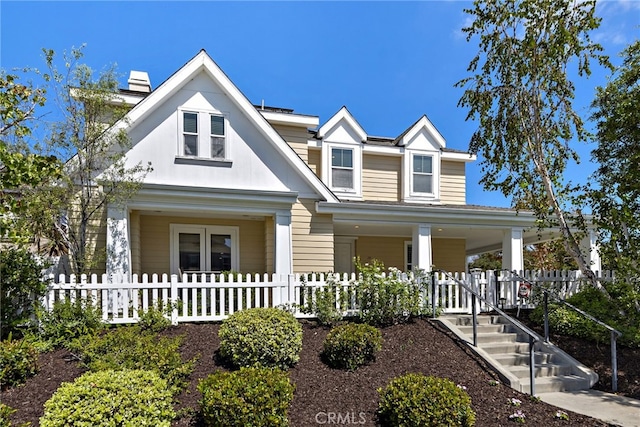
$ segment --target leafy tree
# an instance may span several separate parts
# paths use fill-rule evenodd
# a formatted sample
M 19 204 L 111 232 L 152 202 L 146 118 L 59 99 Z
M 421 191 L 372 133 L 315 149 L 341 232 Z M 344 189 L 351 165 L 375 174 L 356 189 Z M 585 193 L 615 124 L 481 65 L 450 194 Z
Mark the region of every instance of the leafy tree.
M 479 119 L 479 126 L 471 138 L 470 151 L 483 154 L 481 182 L 487 190 L 499 190 L 506 196 L 511 196 L 517 208 L 519 200 L 526 200 L 537 218 L 539 227 L 559 227 L 567 250 L 587 277 L 591 278 L 594 285 L 604 291 L 589 268 L 579 246 L 579 237 L 571 230 L 575 227 L 585 229 L 585 221 L 579 211 L 572 213 L 568 211 L 576 189 L 562 179 L 569 161 L 580 161 L 570 143 L 571 139 L 586 140 L 587 134 L 583 122 L 572 106 L 575 87 L 568 75 L 570 65 L 574 65 L 579 76 L 588 76 L 593 60 L 608 66 L 608 59 L 600 54 L 602 47 L 591 40 L 589 33 L 599 26 L 600 19 L 595 16 L 595 0 L 504 0 L 486 1 L 476 0 L 472 8 L 464 10 L 475 19 L 464 31 L 468 41 L 479 36 L 479 51 L 467 67 L 471 75 L 455 84 L 465 89 L 458 105 L 469 109 L 467 119 Z
M 596 136 L 598 146 L 592 153 L 593 157 L 600 165 L 593 176 L 600 187 L 589 192 L 597 225 L 603 238 L 601 253 L 608 264 L 616 270 L 617 277 L 623 282 L 634 285 L 636 307 L 640 290 L 640 172 L 638 166 L 640 162 L 640 41 L 635 41 L 622 52 L 623 60 L 606 86 L 597 88 L 595 100 L 592 104 L 593 112 L 592 119 L 598 122 Z
M 10 74 L 0 71 L 0 236 L 8 238 L 15 242 L 24 242 L 37 235 L 37 231 L 44 226 L 42 222 L 43 216 L 35 216 L 36 212 L 41 212 L 52 205 L 49 200 L 43 203 L 46 194 L 52 193 L 39 191 L 59 177 L 61 165 L 55 157 L 32 153 L 27 144 L 23 143 L 25 138 L 31 134 L 31 123 L 36 119 L 35 110 L 45 104 L 45 90 L 33 87 L 29 84 L 22 84 L 18 75 Z
M 523 252 L 525 269 L 534 270 L 544 270 L 548 271 L 557 270 L 576 270 L 577 266 L 574 259 L 568 254 L 562 240 L 553 240 L 535 244 L 525 247 Z
M 66 190 L 68 208 L 65 220 L 57 223 L 51 237 L 69 252 L 71 268 L 75 273 L 87 273 L 102 266 L 106 253 L 99 241 L 99 233 L 104 230 L 104 218 L 108 206 L 123 206 L 139 190 L 142 180 L 151 167 L 140 163 L 131 167 L 126 166 L 126 153 L 130 146 L 130 141 L 124 127 L 116 125 L 126 124 L 126 114 L 129 108 L 119 95 L 117 70 L 112 66 L 97 74 L 88 66 L 79 62 L 83 55 L 83 48 L 75 48 L 61 56 L 64 66 L 61 72 L 56 64 L 56 56 L 53 50 L 43 49 L 47 65 L 63 118 L 51 127 L 49 145 L 71 156 L 64 169 L 65 177 L 61 184 Z
M 469 265 L 469 269 L 479 268 L 485 271 L 488 270 L 502 270 L 502 251 L 497 251 L 495 252 L 489 252 L 480 254 L 479 256 L 471 261 Z

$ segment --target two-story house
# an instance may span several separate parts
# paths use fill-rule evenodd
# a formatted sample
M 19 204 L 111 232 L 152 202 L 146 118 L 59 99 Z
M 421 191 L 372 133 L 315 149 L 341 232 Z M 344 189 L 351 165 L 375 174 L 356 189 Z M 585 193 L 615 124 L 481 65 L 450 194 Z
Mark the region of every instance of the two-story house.
M 467 256 L 501 248 L 506 269 L 523 268 L 523 246 L 551 235 L 535 229 L 533 215 L 504 208 L 466 205 L 465 166 L 476 158 L 469 153 L 447 148 L 445 139 L 425 115 L 396 137 L 369 136 L 345 106 L 326 121 L 289 110 L 253 105 L 203 49 L 152 92 L 147 73 L 133 72 L 122 98 L 132 105 L 127 121 L 117 125 L 125 127 L 133 144 L 126 157 L 129 165 L 151 162 L 154 170 L 145 177 L 143 186 L 126 207 L 109 206 L 104 230 L 108 256 L 106 272 L 137 273 L 177 273 L 187 271 L 238 271 L 246 273 L 353 272 L 352 258 L 358 256 L 363 262 L 374 258 L 399 269 L 438 267 L 452 272 L 465 271 Z M 599 269 L 597 253 L 593 250 L 594 269 Z

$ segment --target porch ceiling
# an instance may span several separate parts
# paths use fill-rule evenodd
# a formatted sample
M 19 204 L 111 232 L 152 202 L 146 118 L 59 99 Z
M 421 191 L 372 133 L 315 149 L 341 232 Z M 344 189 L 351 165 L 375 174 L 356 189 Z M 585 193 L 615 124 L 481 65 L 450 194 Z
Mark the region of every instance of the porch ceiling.
M 473 255 L 502 249 L 504 232 L 511 229 L 503 227 L 465 227 L 440 224 L 431 224 L 432 238 L 459 239 L 465 239 L 467 255 Z M 352 237 L 365 236 L 396 237 L 403 237 L 410 240 L 412 236 L 413 224 L 374 223 L 342 221 L 338 221 L 333 223 L 335 236 L 348 236 Z M 531 244 L 553 239 L 559 236 L 556 232 L 549 231 L 542 234 L 535 230 L 524 230 L 524 244 Z

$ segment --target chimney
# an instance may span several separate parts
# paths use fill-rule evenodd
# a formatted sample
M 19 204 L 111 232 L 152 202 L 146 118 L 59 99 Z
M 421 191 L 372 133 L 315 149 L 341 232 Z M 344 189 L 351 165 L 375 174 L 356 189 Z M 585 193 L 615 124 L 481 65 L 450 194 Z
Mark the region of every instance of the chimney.
M 129 90 L 134 91 L 147 93 L 151 93 L 151 85 L 149 77 L 147 72 L 142 71 L 138 71 L 132 70 L 129 77 L 128 82 L 129 86 L 128 87 Z

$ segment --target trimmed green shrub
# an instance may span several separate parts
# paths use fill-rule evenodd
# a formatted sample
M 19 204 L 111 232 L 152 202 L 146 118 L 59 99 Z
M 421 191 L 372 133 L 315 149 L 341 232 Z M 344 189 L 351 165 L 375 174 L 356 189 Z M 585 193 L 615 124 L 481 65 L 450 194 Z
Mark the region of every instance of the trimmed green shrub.
M 158 301 L 158 305 L 149 307 L 149 309 L 139 314 L 138 324 L 142 330 L 150 330 L 154 332 L 160 332 L 171 326 L 171 320 L 166 316 L 171 314 L 171 306 L 165 307 L 161 301 Z
M 73 383 L 63 383 L 48 401 L 44 405 L 44 416 L 40 418 L 40 427 L 99 426 L 131 426 L 168 427 L 175 416 L 172 404 L 172 394 L 168 389 L 166 381 L 160 378 L 156 372 L 139 370 L 124 370 L 118 371 L 108 370 L 97 372 L 90 372 L 78 377 Z
M 72 302 L 69 298 L 55 302 L 53 308 L 50 312 L 44 311 L 41 316 L 40 329 L 42 339 L 50 342 L 55 348 L 62 347 L 68 347 L 74 339 L 84 336 L 90 336 L 94 335 L 104 328 L 105 324 L 102 320 L 100 309 L 94 306 L 90 299 L 78 299 Z
M 304 293 L 306 302 L 301 308 L 301 312 L 315 315 L 319 324 L 326 326 L 330 326 L 335 324 L 343 319 L 343 311 L 342 307 L 346 307 L 348 300 L 348 293 L 341 288 L 333 275 L 329 275 L 325 286 L 321 288 L 307 287 L 301 289 Z
M 242 368 L 238 371 L 231 372 L 217 371 L 199 383 L 198 390 L 202 393 L 201 406 L 202 415 L 206 426 L 217 427 L 239 427 L 243 426 L 264 427 L 288 426 L 287 412 L 293 397 L 294 387 L 290 382 L 287 373 L 275 368 L 261 368 Z
M 382 336 L 379 330 L 373 326 L 362 324 L 345 324 L 332 329 L 325 338 L 323 356 L 329 366 L 340 369 L 355 370 L 360 366 L 375 360 L 375 353 L 381 349 L 382 340 Z
M 380 396 L 379 409 L 379 415 L 382 425 L 392 427 L 400 426 L 407 427 L 440 426 L 473 426 L 475 422 L 475 414 L 471 406 L 471 399 L 466 392 L 447 379 L 411 373 L 393 379 L 385 389 L 377 389 Z
M 400 280 L 397 269 L 390 269 L 388 274 L 384 275 L 384 264 L 377 260 L 373 260 L 369 263 L 363 264 L 356 258 L 356 266 L 360 275 L 355 283 L 356 297 L 359 308 L 359 317 L 364 323 L 383 326 L 407 322 L 412 317 L 418 316 L 430 311 L 427 302 L 423 300 L 422 285 L 415 279 Z
M 235 313 L 223 322 L 219 330 L 220 344 L 220 355 L 228 360 L 234 365 L 240 367 L 257 366 L 274 367 L 285 369 L 297 363 L 302 346 L 302 327 L 292 314 L 275 308 L 252 308 Z
M 10 335 L 8 339 L 0 343 L 0 388 L 3 389 L 21 384 L 28 378 L 36 374 L 38 370 L 38 352 L 32 344 L 24 340 L 12 340 Z
M 186 380 L 192 371 L 195 363 L 195 359 L 183 363 L 179 350 L 183 337 L 160 337 L 149 331 L 144 331 L 136 326 L 125 326 L 117 328 L 97 337 L 89 337 L 75 341 L 73 345 L 73 350 L 80 352 L 82 361 L 91 371 L 131 369 L 153 370 L 158 373 L 160 377 L 166 380 L 175 392 L 186 385 Z
M 0 338 L 5 339 L 9 333 L 16 333 L 19 326 L 29 323 L 36 310 L 41 297 L 45 295 L 47 288 L 47 283 L 42 280 L 42 270 L 45 266 L 38 261 L 27 250 L 8 247 L 0 250 L 0 276 L 2 280 L 2 286 L 0 286 L 0 325 Z

